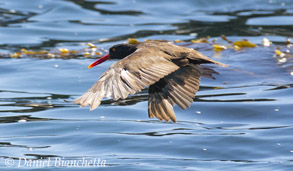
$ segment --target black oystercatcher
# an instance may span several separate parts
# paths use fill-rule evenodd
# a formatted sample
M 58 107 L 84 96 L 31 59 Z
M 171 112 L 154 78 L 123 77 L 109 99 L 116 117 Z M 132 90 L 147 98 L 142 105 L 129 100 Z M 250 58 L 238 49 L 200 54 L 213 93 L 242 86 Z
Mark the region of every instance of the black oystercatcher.
M 149 87 L 148 114 L 150 118 L 156 117 L 161 120 L 177 122 L 173 107 L 175 103 L 183 109 L 190 106 L 190 104 L 199 88 L 200 80 L 200 76 L 204 76 L 212 78 L 212 74 L 217 72 L 208 68 L 200 68 L 200 64 L 211 63 L 226 67 L 227 65 L 213 60 L 193 49 L 188 48 L 175 45 L 169 42 L 149 41 L 137 45 L 127 44 L 118 44 L 111 47 L 108 54 L 89 65 L 89 68 L 93 67 L 109 59 L 121 59 L 114 63 L 86 93 L 74 101 L 76 104 L 80 104 L 80 106 L 86 106 L 90 105 L 90 111 L 95 109 L 100 105 L 102 98 L 111 96 L 115 100 L 127 98 L 129 94 L 134 94 L 140 91 L 146 87 Z

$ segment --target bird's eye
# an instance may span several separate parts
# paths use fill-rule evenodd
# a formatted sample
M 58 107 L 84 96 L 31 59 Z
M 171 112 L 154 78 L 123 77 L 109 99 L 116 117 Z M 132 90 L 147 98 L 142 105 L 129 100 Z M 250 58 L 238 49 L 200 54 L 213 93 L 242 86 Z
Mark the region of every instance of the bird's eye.
M 114 52 L 117 50 L 114 48 L 112 48 L 111 51 Z

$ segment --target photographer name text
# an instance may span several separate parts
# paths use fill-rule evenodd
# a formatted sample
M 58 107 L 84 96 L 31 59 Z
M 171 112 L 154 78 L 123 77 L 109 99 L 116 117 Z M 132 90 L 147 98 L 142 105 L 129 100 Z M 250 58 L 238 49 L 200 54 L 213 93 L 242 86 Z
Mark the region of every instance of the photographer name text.
M 105 167 L 106 165 L 106 160 L 102 160 L 99 158 L 88 158 L 84 157 L 81 159 L 67 159 L 59 157 L 49 158 L 51 157 L 46 158 L 34 159 L 29 159 L 22 157 L 16 159 L 14 158 L 6 158 L 5 161 L 5 165 L 8 167 L 28 168 L 33 168 L 52 167 Z

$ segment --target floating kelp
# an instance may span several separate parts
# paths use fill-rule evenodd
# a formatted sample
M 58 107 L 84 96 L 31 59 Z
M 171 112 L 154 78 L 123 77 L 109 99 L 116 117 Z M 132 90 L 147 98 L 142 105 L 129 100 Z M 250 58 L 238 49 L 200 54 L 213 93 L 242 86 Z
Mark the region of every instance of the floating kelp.
M 173 42 L 182 46 L 189 46 L 192 44 L 196 44 L 200 45 L 202 50 L 206 50 L 213 49 L 217 56 L 223 52 L 221 51 L 229 50 L 233 50 L 238 51 L 240 50 L 244 52 L 246 48 L 253 48 L 270 47 L 274 53 L 272 54 L 279 64 L 287 63 L 289 57 L 291 61 L 292 55 L 290 50 L 292 46 L 290 39 L 288 37 L 285 41 L 286 46 L 276 47 L 268 38 L 263 38 L 262 43 L 263 44 L 257 45 L 246 39 L 239 40 L 232 42 L 234 41 L 229 40 L 226 36 L 222 35 L 220 40 L 215 38 L 210 41 L 210 37 L 206 37 L 192 40 L 188 41 L 178 40 L 173 41 Z M 6 54 L 0 54 L 0 58 L 23 58 L 27 57 L 43 59 L 52 58 L 60 58 L 64 59 L 77 58 L 98 58 L 107 52 L 99 47 L 92 43 L 86 43 L 87 47 L 80 50 L 71 50 L 67 48 L 61 48 L 57 49 L 45 50 L 36 51 L 22 48 L 20 51 Z M 129 38 L 128 43 L 132 44 L 136 44 L 141 43 L 137 39 L 133 38 Z M 144 41 L 151 41 L 151 39 L 147 39 Z M 157 41 L 167 41 L 165 40 L 154 40 Z M 267 48 L 263 50 L 268 50 Z
M 228 48 L 227 46 L 215 44 L 213 45 L 214 49 L 215 52 L 219 52 Z
M 129 38 L 128 41 L 129 44 L 139 44 L 139 41 L 137 39 L 133 38 Z
M 248 47 L 256 47 L 257 45 L 248 41 L 247 39 L 242 39 L 244 40 L 239 40 L 233 43 L 234 46 L 237 46 L 241 48 Z
M 24 48 L 20 49 L 20 52 L 16 52 L 7 54 L 0 54 L 0 58 L 23 58 L 27 57 L 43 59 L 54 58 L 61 58 L 68 59 L 80 57 L 93 58 L 97 58 L 101 56 L 101 55 L 105 53 L 105 50 L 101 49 L 100 49 L 95 45 L 91 43 L 87 43 L 88 48 L 84 48 L 80 50 L 71 50 L 67 48 L 63 48 L 47 50 L 42 50 L 38 51 L 26 49 Z

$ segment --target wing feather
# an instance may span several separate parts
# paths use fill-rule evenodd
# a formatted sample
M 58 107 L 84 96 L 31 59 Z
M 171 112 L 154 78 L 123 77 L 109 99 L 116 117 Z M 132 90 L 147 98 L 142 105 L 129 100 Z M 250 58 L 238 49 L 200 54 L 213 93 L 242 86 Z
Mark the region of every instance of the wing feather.
M 75 100 L 74 103 L 79 104 L 81 107 L 90 105 L 90 109 L 93 110 L 100 105 L 101 101 L 104 97 L 111 97 L 115 100 L 127 98 L 129 94 L 134 94 L 139 91 L 140 91 L 146 87 L 151 85 L 158 81 L 165 76 L 177 70 L 179 67 L 175 64 L 164 57 L 164 54 L 157 53 L 155 57 L 151 55 L 154 55 L 148 50 L 140 49 L 135 52 L 129 56 L 113 64 L 87 92 L 83 95 Z M 154 105 L 151 107 L 153 111 L 152 116 L 160 117 L 157 109 L 161 109 L 163 107 Z M 151 99 L 154 101 L 156 99 Z
M 190 107 L 190 103 L 192 103 L 195 95 L 199 88 L 200 76 L 201 75 L 199 66 L 193 66 L 189 65 L 185 66 L 166 76 L 154 84 L 150 86 L 149 91 L 149 117 L 156 117 L 160 119 L 160 120 L 164 119 L 168 122 L 170 118 L 174 122 L 176 122 L 176 117 L 172 106 L 176 104 L 180 107 L 184 109 L 187 107 Z

